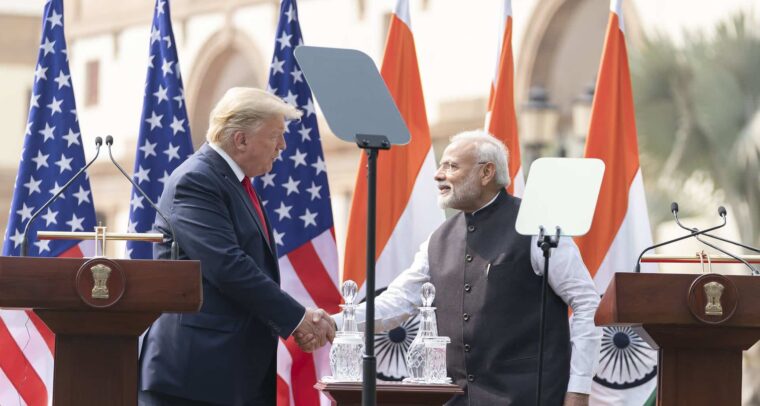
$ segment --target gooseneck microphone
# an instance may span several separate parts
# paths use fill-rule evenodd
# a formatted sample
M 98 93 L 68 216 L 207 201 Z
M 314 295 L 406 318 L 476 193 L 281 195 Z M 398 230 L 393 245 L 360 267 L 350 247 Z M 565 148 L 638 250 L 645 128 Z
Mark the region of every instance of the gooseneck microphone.
M 752 274 L 756 275 L 760 274 L 756 268 L 755 268 L 745 260 L 700 238 L 699 235 L 695 234 L 695 238 L 700 242 L 742 263 L 749 268 Z M 691 232 L 698 232 L 699 230 L 694 227 L 687 227 L 682 224 L 678 216 L 678 205 L 674 202 L 671 206 L 671 211 L 673 214 L 676 222 L 679 227 Z M 724 225 L 726 222 L 726 209 L 721 205 L 718 210 L 718 214 L 723 219 Z M 711 235 L 705 234 L 707 236 Z
M 635 272 L 639 273 L 641 260 L 644 254 L 649 251 L 656 248 L 699 235 L 705 234 L 712 231 L 716 230 L 726 225 L 726 217 L 721 217 L 723 221 L 722 224 L 703 230 L 689 230 L 691 233 L 677 238 L 653 245 L 644 249 L 640 254 L 638 258 L 636 263 Z M 671 205 L 671 212 L 678 212 L 678 204 L 674 202 Z
M 26 225 L 23 232 L 20 249 L 20 256 L 27 256 L 28 252 L 28 242 L 27 238 L 30 227 L 34 220 L 41 214 L 43 210 L 47 208 L 83 173 L 84 173 L 99 156 L 99 152 L 103 142 L 102 138 L 98 136 L 95 139 L 96 149 L 96 153 L 94 157 L 65 183 L 53 196 L 34 213 L 32 215 Z
M 142 197 L 144 197 L 150 205 L 165 222 L 169 228 L 171 235 L 171 259 L 176 260 L 178 256 L 178 246 L 176 240 L 175 233 L 172 225 L 167 218 L 150 198 L 137 183 L 134 182 L 132 178 L 125 171 L 115 160 L 112 155 L 111 147 L 113 143 L 113 137 L 109 134 L 106 138 L 106 146 L 107 144 L 110 159 L 113 163 L 130 183 L 138 190 Z
M 732 244 L 753 252 L 760 254 L 760 249 L 744 244 L 734 241 L 723 238 L 709 233 L 705 233 L 704 235 L 711 238 L 727 243 Z M 726 217 L 727 213 L 726 209 L 721 205 L 718 210 L 720 217 Z

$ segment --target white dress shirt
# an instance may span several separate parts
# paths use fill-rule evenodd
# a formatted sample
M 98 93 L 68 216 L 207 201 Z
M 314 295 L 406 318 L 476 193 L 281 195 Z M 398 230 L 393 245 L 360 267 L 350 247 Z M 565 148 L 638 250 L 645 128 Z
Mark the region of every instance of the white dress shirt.
M 602 331 L 595 326 L 593 319 L 600 300 L 594 284 L 575 244 L 570 237 L 560 238 L 558 247 L 552 250 L 550 259 L 549 286 L 573 311 L 570 323 L 571 356 L 570 375 L 567 392 L 590 393 L 591 386 L 598 355 Z M 387 331 L 397 327 L 418 311 L 418 307 L 422 305 L 421 294 L 422 285 L 430 280 L 428 256 L 429 237 L 419 248 L 410 267 L 405 270 L 392 281 L 385 292 L 375 298 L 375 332 Z M 531 264 L 536 275 L 543 275 L 544 263 L 543 251 L 537 246 L 537 236 L 531 238 Z M 358 328 L 363 331 L 366 318 L 364 302 L 357 308 L 356 317 Z M 342 314 L 334 316 L 339 327 L 342 323 Z M 494 202 L 495 198 L 484 206 L 488 206 Z

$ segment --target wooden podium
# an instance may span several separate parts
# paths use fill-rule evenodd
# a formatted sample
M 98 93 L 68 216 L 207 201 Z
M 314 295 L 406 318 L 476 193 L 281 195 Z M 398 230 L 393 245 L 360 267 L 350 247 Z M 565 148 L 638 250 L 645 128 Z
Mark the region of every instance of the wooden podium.
M 760 339 L 760 278 L 753 276 L 738 276 L 707 274 L 616 273 L 600 303 L 594 320 L 598 326 L 625 325 L 633 327 L 655 349 L 659 348 L 659 359 L 657 404 L 661 406 L 682 405 L 741 405 L 742 351 L 746 350 Z
M 137 405 L 138 358 L 138 338 L 162 312 L 193 312 L 199 310 L 202 299 L 200 265 L 198 261 L 83 259 L 61 258 L 0 257 L 0 308 L 32 309 L 55 334 L 55 355 L 53 401 L 54 406 L 125 405 Z
M 455 384 L 435 385 L 407 384 L 396 382 L 377 382 L 377 405 L 407 406 L 440 406 L 456 395 L 464 394 L 462 388 Z M 362 406 L 362 384 L 358 382 L 341 382 L 329 383 L 320 381 L 314 387 L 324 393 L 332 402 L 333 406 Z

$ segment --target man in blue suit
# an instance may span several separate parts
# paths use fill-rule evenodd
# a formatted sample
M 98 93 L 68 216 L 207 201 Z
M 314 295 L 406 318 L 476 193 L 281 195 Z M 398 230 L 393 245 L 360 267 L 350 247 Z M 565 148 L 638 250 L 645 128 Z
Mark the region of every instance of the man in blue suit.
M 140 362 L 139 405 L 274 405 L 276 401 L 276 354 L 279 337 L 286 338 L 293 334 L 314 338 L 304 350 L 312 351 L 334 337 L 334 326 L 322 310 L 306 309 L 281 289 L 278 262 L 271 230 L 258 197 L 251 185 L 250 178 L 270 171 L 274 160 L 285 147 L 285 120 L 299 119 L 301 112 L 271 94 L 253 88 L 231 88 L 211 112 L 206 144 L 174 171 L 167 181 L 158 205 L 173 225 L 181 259 L 201 260 L 203 303 L 200 312 L 183 314 L 165 313 L 151 326 L 144 339 Z M 156 245 L 154 258 L 169 258 L 170 242 Z M 168 236 L 169 226 L 157 216 L 155 228 Z

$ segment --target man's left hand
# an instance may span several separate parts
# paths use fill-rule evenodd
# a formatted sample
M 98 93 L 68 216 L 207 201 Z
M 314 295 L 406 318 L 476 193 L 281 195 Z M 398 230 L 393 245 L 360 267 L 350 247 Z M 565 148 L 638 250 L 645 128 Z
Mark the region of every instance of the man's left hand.
M 571 392 L 567 392 L 564 401 L 564 406 L 589 406 L 589 395 L 587 394 Z

